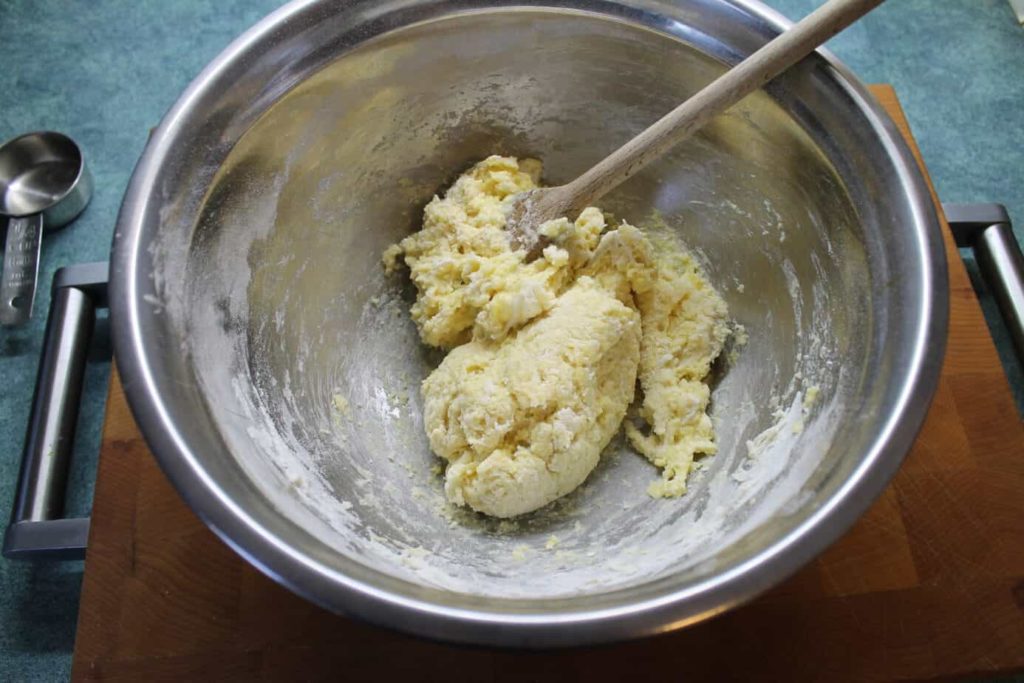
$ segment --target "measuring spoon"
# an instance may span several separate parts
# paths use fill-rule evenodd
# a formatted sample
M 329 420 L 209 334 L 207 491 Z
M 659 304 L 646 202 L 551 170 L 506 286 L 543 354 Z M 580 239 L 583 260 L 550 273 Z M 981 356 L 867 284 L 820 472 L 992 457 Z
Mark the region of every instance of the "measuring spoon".
M 74 141 L 60 133 L 46 131 L 29 133 L 12 139 L 0 146 L 0 224 L 6 218 L 7 232 L 0 283 L 0 326 L 21 325 L 30 319 L 34 302 L 43 231 L 61 228 L 80 216 L 92 196 L 93 183 L 80 149 Z

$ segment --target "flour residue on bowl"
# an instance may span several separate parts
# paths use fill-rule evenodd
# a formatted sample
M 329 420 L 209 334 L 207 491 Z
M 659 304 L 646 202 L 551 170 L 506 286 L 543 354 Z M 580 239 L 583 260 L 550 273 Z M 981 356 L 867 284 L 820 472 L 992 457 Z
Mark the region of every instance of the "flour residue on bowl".
M 872 331 L 865 256 L 842 180 L 819 147 L 774 98 L 759 92 L 624 186 L 603 207 L 650 234 L 662 229 L 687 244 L 728 305 L 735 332 L 712 371 L 710 413 L 718 438 L 718 454 L 698 462 L 683 498 L 653 501 L 644 493 L 657 470 L 631 450 L 621 433 L 612 439 L 582 487 L 538 512 L 504 523 L 450 505 L 443 495 L 443 475 L 424 435 L 420 384 L 442 359 L 422 346 L 409 312 L 414 293 L 379 268 L 378 254 L 416 229 L 425 203 L 484 151 L 544 155 L 551 184 L 571 179 L 621 140 L 629 138 L 690 90 L 694 74 L 710 79 L 722 66 L 676 44 L 617 24 L 569 41 L 558 18 L 524 13 L 512 32 L 458 42 L 459 61 L 428 84 L 415 77 L 415 58 L 398 38 L 384 37 L 326 66 L 283 96 L 235 142 L 187 233 L 154 247 L 156 262 L 180 261 L 156 274 L 156 296 L 179 333 L 166 342 L 183 353 L 224 449 L 205 457 L 227 461 L 220 478 L 260 501 L 250 506 L 311 563 L 346 576 L 384 574 L 416 584 L 468 595 L 523 599 L 605 594 L 665 578 L 687 583 L 739 562 L 803 520 L 828 492 L 822 481 L 846 463 L 836 438 L 863 377 L 857 344 Z M 535 57 L 515 44 L 519 28 L 559 49 L 586 52 L 582 76 L 529 79 Z M 451 34 L 438 23 L 409 29 L 436 49 L 450 54 Z M 594 99 L 591 90 L 609 73 L 617 74 L 618 99 Z M 646 65 L 675 56 L 687 65 L 650 76 Z M 191 214 L 180 206 L 166 216 L 169 223 Z M 465 16 L 461 32 L 485 25 Z M 803 412 L 814 385 L 820 392 Z
M 294 368 L 275 376 L 267 363 L 251 362 L 235 371 L 226 405 L 245 406 L 246 440 L 269 457 L 241 458 L 240 464 L 282 512 L 339 553 L 387 573 L 437 588 L 505 597 L 566 596 L 632 585 L 678 570 L 680 561 L 707 570 L 717 562 L 715 549 L 734 542 L 759 527 L 766 517 L 790 511 L 818 462 L 815 450 L 799 444 L 827 442 L 835 425 L 829 414 L 836 406 L 819 405 L 812 420 L 803 405 L 814 392 L 804 386 L 822 370 L 823 330 L 804 327 L 801 302 L 792 302 L 801 370 L 781 379 L 772 425 L 758 427 L 760 396 L 735 378 L 750 349 L 761 343 L 758 327 L 748 322 L 726 349 L 732 371 L 719 374 L 711 412 L 728 450 L 711 461 L 698 461 L 687 496 L 671 504 L 649 499 L 644 491 L 654 469 L 634 455 L 621 435 L 605 450 L 597 468 L 579 490 L 532 516 L 498 524 L 449 503 L 443 495 L 442 474 L 424 436 L 419 383 L 440 359 L 422 348 L 408 314 L 408 292 L 382 275 L 373 275 L 357 290 L 338 293 L 335 305 L 357 310 L 343 347 L 347 352 L 325 367 L 314 355 L 330 341 L 326 331 L 307 333 L 291 362 Z M 225 339 L 210 348 L 211 365 L 226 364 L 234 349 L 253 355 L 245 329 L 227 328 L 211 319 L 208 329 L 222 329 Z M 265 317 L 270 330 L 285 331 L 290 327 L 279 322 L 291 301 L 287 299 Z M 278 356 L 289 347 L 283 338 L 279 347 L 256 352 Z M 532 569 L 527 577 L 513 569 L 526 561 Z M 650 227 L 655 233 L 669 229 L 662 219 Z M 789 288 L 790 296 L 804 296 L 800 288 Z M 725 418 L 721 404 L 732 405 Z M 782 266 L 791 283 L 792 270 Z

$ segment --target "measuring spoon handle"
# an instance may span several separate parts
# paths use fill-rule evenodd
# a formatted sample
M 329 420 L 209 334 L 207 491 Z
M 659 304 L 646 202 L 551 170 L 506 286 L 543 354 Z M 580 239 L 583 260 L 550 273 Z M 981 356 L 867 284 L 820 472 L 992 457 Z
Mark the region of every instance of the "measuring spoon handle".
M 30 319 L 34 302 L 40 257 L 43 228 L 43 214 L 34 214 L 26 217 L 9 218 L 3 261 L 3 271 L 0 280 L 0 326 L 14 326 L 23 324 Z

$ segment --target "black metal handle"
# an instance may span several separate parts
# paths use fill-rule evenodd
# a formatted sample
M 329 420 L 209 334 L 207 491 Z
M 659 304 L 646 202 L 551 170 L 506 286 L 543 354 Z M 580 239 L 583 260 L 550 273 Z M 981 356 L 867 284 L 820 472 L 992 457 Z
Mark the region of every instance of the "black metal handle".
M 1010 218 L 1004 206 L 997 204 L 943 204 L 943 209 L 954 236 L 957 246 L 974 250 L 981 273 L 991 289 L 1014 344 L 1018 359 L 1024 365 L 1024 256 L 1013 233 Z
M 11 520 L 4 537 L 3 556 L 12 559 L 82 559 L 85 553 L 90 518 L 63 519 L 66 482 L 73 446 L 89 342 L 95 321 L 96 308 L 107 307 L 108 262 L 75 265 L 60 269 L 54 277 L 51 303 Z

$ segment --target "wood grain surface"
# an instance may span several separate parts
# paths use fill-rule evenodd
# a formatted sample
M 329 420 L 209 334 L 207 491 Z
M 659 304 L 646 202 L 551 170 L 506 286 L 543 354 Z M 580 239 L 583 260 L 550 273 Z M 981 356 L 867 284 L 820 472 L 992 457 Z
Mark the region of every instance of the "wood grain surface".
M 645 640 L 597 648 L 531 653 L 448 646 L 411 638 L 327 613 L 272 582 L 232 552 L 198 521 L 163 477 L 131 417 L 116 376 L 112 378 L 86 565 L 72 675 L 74 680 L 468 680 L 477 681 L 618 680 L 781 680 L 868 681 L 949 678 L 1024 670 L 1024 431 L 971 285 L 944 224 L 951 277 L 951 325 L 948 352 L 937 397 L 911 454 L 883 496 L 845 537 L 785 583 L 750 604 L 694 628 Z M 906 123 L 892 90 L 878 85 L 873 91 L 909 138 Z

